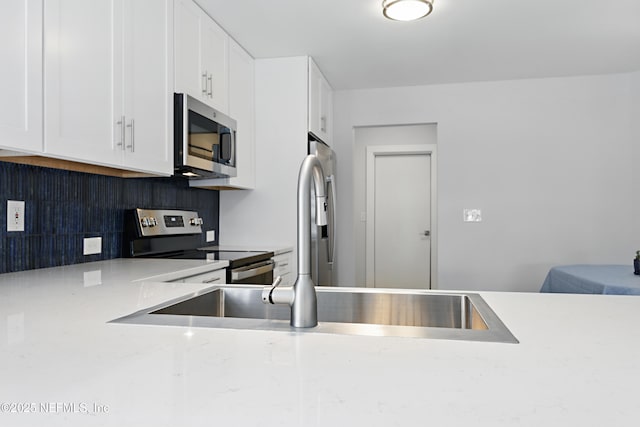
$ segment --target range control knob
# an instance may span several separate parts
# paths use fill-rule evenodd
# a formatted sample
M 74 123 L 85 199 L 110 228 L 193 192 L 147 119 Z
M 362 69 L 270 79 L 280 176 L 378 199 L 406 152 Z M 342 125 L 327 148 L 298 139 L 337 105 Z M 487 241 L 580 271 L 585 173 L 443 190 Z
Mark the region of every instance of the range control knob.
M 144 217 L 140 219 L 140 223 L 142 227 L 148 227 L 149 225 L 149 219 L 146 217 Z
M 189 222 L 190 225 L 193 226 L 199 226 L 203 224 L 203 219 L 198 217 L 194 218 L 191 218 Z
M 157 221 L 155 217 L 150 217 L 149 220 L 149 227 L 154 227 L 158 225 Z

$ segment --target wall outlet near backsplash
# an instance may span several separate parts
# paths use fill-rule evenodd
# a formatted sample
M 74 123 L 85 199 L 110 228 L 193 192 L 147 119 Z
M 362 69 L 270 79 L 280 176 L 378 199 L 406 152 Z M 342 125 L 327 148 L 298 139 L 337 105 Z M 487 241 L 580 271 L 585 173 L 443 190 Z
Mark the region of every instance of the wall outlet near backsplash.
M 206 231 L 206 242 L 208 242 L 215 241 L 216 235 L 216 234 L 215 230 L 210 230 Z
M 83 238 L 83 255 L 87 255 L 100 254 L 102 251 L 102 237 L 94 237 L 92 238 Z
M 23 231 L 25 230 L 24 225 L 25 205 L 25 201 L 7 200 L 7 232 Z

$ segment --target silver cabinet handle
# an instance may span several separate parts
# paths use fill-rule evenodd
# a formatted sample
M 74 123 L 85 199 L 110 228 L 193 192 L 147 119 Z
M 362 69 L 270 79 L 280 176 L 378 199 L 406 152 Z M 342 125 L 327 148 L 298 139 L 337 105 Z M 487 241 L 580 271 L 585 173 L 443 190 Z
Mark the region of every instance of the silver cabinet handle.
M 207 82 L 207 78 L 208 74 L 206 70 L 205 70 L 202 75 L 202 80 L 203 78 L 202 85 L 202 92 L 203 96 L 207 96 L 207 88 L 208 90 Z
M 430 236 L 430 230 L 425 230 L 423 233 L 424 236 Z
M 215 277 L 215 278 L 203 281 L 202 283 L 213 283 L 221 280 L 221 278 L 219 277 Z
M 211 99 L 213 96 L 213 84 L 212 79 L 213 81 L 213 76 L 214 75 L 210 74 L 207 79 L 208 79 L 209 85 L 208 95 Z
M 115 123 L 120 126 L 120 140 L 116 145 L 121 147 L 122 150 L 125 150 L 125 116 L 121 116 L 120 120 Z
M 126 145 L 126 147 L 131 149 L 131 153 L 135 151 L 135 136 L 134 123 L 134 119 L 131 119 L 130 123 L 126 125 L 130 130 L 130 134 L 131 140 L 130 138 L 131 143 L 128 145 Z
M 326 132 L 326 117 L 324 116 L 323 115 L 320 119 L 321 125 L 321 129 L 319 129 L 323 132 Z

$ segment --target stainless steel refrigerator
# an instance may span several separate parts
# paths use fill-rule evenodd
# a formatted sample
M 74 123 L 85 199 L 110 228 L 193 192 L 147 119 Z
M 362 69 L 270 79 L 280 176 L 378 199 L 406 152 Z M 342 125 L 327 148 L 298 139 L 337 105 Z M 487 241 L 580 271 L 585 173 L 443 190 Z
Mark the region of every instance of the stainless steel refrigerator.
M 311 251 L 311 268 L 312 278 L 315 284 L 319 286 L 334 286 L 335 253 L 336 221 L 336 200 L 335 195 L 336 183 L 335 179 L 336 161 L 335 152 L 325 143 L 316 139 L 311 135 L 309 135 L 308 147 L 308 152 L 317 156 L 322 165 L 326 179 L 326 189 L 328 202 L 327 215 L 327 226 L 315 226 L 315 206 L 312 206 L 312 225 L 311 236 L 312 240 Z M 315 203 L 315 197 L 312 197 L 312 204 Z

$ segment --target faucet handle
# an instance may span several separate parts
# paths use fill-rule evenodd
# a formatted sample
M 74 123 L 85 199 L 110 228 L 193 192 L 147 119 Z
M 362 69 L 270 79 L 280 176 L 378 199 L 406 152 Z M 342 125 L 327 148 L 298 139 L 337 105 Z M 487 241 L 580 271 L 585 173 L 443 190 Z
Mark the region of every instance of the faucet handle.
M 279 286 L 282 281 L 282 277 L 281 276 L 277 276 L 274 281 L 273 284 L 269 287 L 265 287 L 262 292 L 262 297 L 263 303 L 268 304 L 266 303 L 275 304 L 272 298 L 272 294 L 275 289 Z
M 281 276 L 277 276 L 274 280 L 273 285 L 272 283 L 272 288 L 277 288 L 275 287 L 279 286 L 282 281 L 282 277 Z

